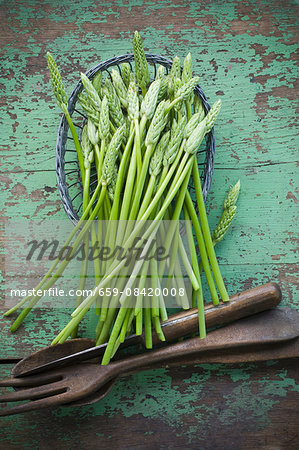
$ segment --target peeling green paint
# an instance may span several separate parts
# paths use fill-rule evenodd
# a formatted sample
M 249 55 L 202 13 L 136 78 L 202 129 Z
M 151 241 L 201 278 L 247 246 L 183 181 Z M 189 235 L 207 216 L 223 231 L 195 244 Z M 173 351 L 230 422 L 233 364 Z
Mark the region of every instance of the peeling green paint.
M 298 389 L 293 380 L 287 377 L 284 370 L 274 371 L 276 379 L 264 378 L 257 380 L 249 380 L 256 369 L 256 364 L 241 365 L 237 368 L 226 367 L 222 364 L 196 366 L 196 372 L 191 377 L 183 379 L 183 384 L 176 385 L 166 369 L 160 369 L 153 372 L 147 371 L 122 380 L 118 380 L 111 393 L 99 403 L 76 410 L 81 417 L 92 416 L 112 417 L 117 412 L 128 418 L 141 414 L 148 418 L 157 418 L 171 427 L 178 427 L 182 417 L 191 416 L 195 417 L 200 424 L 202 439 L 210 428 L 211 421 L 216 416 L 220 424 L 232 423 L 246 407 L 247 416 L 241 416 L 246 425 L 251 427 L 252 419 L 260 428 L 270 423 L 269 412 L 284 397 L 291 392 L 296 393 Z M 228 383 L 230 387 L 229 394 L 221 394 L 218 402 L 207 407 L 206 400 L 212 390 L 211 379 L 215 384 L 215 375 L 220 380 L 228 377 L 233 381 L 233 385 Z M 184 432 L 191 443 L 193 434 L 199 428 L 191 425 L 190 428 L 185 427 Z M 54 415 L 61 418 L 72 414 L 71 409 L 61 408 Z M 197 400 L 202 397 L 204 406 Z M 220 389 L 216 382 L 214 389 Z M 255 394 L 252 390 L 255 385 Z
M 35 0 L 15 2 L 1 2 L 0 8 L 4 13 L 1 56 L 4 62 L 0 79 L 1 185 L 1 212 L 3 216 L 42 219 L 58 219 L 66 217 L 56 188 L 55 161 L 55 143 L 60 114 L 52 96 L 45 56 L 47 50 L 51 51 L 57 60 L 69 93 L 79 78 L 79 74 L 97 63 L 113 56 L 130 52 L 133 33 L 137 27 L 143 36 L 146 50 L 172 58 L 177 54 L 183 59 L 190 49 L 194 59 L 194 72 L 200 75 L 200 82 L 211 104 L 220 96 L 223 106 L 216 129 L 216 156 L 212 187 L 208 199 L 209 220 L 212 229 L 218 220 L 226 190 L 240 178 L 241 188 L 237 215 L 228 236 L 216 249 L 230 294 L 271 280 L 280 282 L 283 292 L 282 306 L 298 307 L 296 260 L 296 227 L 298 192 L 295 175 L 298 138 L 295 127 L 297 102 L 295 85 L 297 77 L 298 19 L 294 13 L 296 2 L 215 0 L 198 2 L 135 0 L 96 1 L 88 0 L 61 2 L 57 0 L 44 0 L 41 4 Z M 196 366 L 190 375 L 187 369 L 149 371 L 119 380 L 106 398 L 96 405 L 72 409 L 62 408 L 47 415 L 32 413 L 31 418 L 3 419 L 8 428 L 0 431 L 0 439 L 12 448 L 43 448 L 37 430 L 43 428 L 43 440 L 51 439 L 52 429 L 46 424 L 54 425 L 59 445 L 78 444 L 83 429 L 107 445 L 115 438 L 113 424 L 116 417 L 134 425 L 144 418 L 150 425 L 156 420 L 172 437 L 190 448 L 194 440 L 204 447 L 206 437 L 214 439 L 224 431 L 229 434 L 242 416 L 242 430 L 251 432 L 271 426 L 272 414 L 289 395 L 293 396 L 299 391 L 290 372 L 272 360 L 261 367 L 252 364 L 229 367 L 218 365 Z M 37 310 L 16 335 L 9 334 L 10 319 L 1 320 L 2 340 L 1 357 L 15 357 L 48 344 L 56 332 L 68 319 L 68 312 L 53 313 Z M 83 327 L 82 335 L 91 337 L 95 318 L 89 314 Z M 282 448 L 292 448 L 295 437 L 285 434 Z M 143 432 L 150 445 L 155 437 L 152 428 Z M 267 442 L 260 442 L 260 449 L 276 443 L 269 434 Z M 28 442 L 19 436 L 24 430 L 30 438 Z M 209 300 L 205 281 L 204 295 Z
M 10 102 L 2 106 L 1 134 L 8 137 L 4 153 L 2 175 L 3 185 L 8 193 L 3 203 L 4 209 L 11 217 L 46 218 L 63 218 L 64 214 L 57 191 L 45 191 L 46 187 L 55 187 L 55 142 L 60 113 L 54 102 L 46 66 L 45 54 L 48 49 L 55 55 L 69 92 L 79 77 L 80 71 L 114 55 L 131 51 L 132 29 L 119 27 L 114 30 L 97 26 L 102 21 L 110 22 L 116 13 L 125 16 L 140 8 L 145 16 L 165 13 L 169 9 L 175 17 L 182 14 L 187 18 L 179 28 L 173 23 L 164 27 L 150 26 L 147 20 L 142 25 L 141 30 L 146 50 L 172 57 L 177 53 L 182 59 L 189 49 L 195 58 L 194 72 L 201 75 L 200 82 L 211 101 L 221 95 L 223 106 L 216 130 L 217 148 L 214 177 L 208 203 L 210 225 L 214 227 L 220 214 L 225 190 L 240 177 L 242 186 L 237 215 L 229 235 L 218 247 L 217 252 L 230 293 L 273 279 L 285 285 L 283 305 L 297 304 L 291 266 L 295 261 L 295 243 L 289 233 L 295 227 L 296 207 L 296 185 L 292 184 L 297 136 L 294 128 L 296 99 L 283 97 L 276 90 L 278 75 L 285 85 L 293 86 L 296 67 L 295 51 L 298 43 L 290 43 L 284 34 L 289 25 L 285 20 L 278 20 L 279 9 L 272 11 L 265 5 L 268 15 L 280 23 L 273 34 L 249 34 L 234 26 L 239 20 L 257 25 L 262 20 L 252 2 L 247 2 L 248 14 L 241 16 L 234 1 L 208 3 L 203 6 L 198 3 L 178 4 L 168 1 L 154 4 L 150 1 L 130 2 L 102 2 L 99 14 L 97 2 L 87 1 L 80 3 L 80 17 L 75 15 L 79 3 L 71 2 L 64 5 L 54 1 L 44 2 L 44 8 L 35 9 L 35 1 L 11 6 L 8 24 L 16 26 L 16 36 L 23 32 L 21 49 L 17 39 L 7 43 L 2 50 L 6 62 L 2 82 L 4 89 L 1 94 Z M 42 38 L 43 23 L 48 17 L 54 29 L 53 39 Z M 32 70 L 32 62 L 40 59 L 45 61 L 42 71 Z M 61 28 L 61 21 L 74 24 L 71 28 Z M 207 289 L 204 281 L 205 297 L 209 300 Z M 257 211 L 265 212 L 256 220 Z M 249 21 L 253 14 L 257 17 L 254 22 Z M 243 97 L 250 99 L 244 105 Z M 85 28 L 90 23 L 90 32 Z

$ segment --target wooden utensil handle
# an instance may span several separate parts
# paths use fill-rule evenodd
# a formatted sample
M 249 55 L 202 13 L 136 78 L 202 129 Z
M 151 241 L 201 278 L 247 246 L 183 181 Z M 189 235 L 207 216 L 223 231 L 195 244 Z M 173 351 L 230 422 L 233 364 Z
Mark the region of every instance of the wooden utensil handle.
M 114 376 L 144 368 L 153 367 L 166 363 L 171 360 L 181 361 L 188 358 L 189 364 L 191 359 L 199 361 L 202 359 L 200 355 L 217 353 L 225 355 L 228 352 L 242 352 L 242 350 L 253 353 L 265 349 L 268 356 L 270 346 L 283 344 L 298 338 L 299 311 L 289 308 L 277 308 L 270 311 L 264 311 L 254 317 L 249 317 L 238 320 L 226 327 L 221 327 L 209 333 L 205 339 L 197 337 L 173 344 L 111 363 L 110 367 Z M 298 357 L 298 346 L 293 349 Z
M 279 285 L 273 282 L 271 282 L 242 292 L 231 297 L 229 302 L 220 304 L 216 306 L 211 305 L 205 306 L 205 311 L 206 327 L 211 328 L 218 325 L 224 325 L 228 323 L 272 308 L 278 305 L 281 299 L 281 291 Z M 166 321 L 162 323 L 162 328 L 167 342 L 173 341 L 179 338 L 198 331 L 198 315 L 197 308 L 196 308 L 173 315 Z M 153 331 L 153 345 L 161 342 Z M 144 335 L 141 338 L 144 343 Z

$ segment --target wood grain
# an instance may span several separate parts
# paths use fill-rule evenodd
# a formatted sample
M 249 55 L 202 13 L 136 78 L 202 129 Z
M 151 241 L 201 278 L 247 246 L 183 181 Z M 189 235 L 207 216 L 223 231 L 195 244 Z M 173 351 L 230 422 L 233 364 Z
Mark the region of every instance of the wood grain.
M 298 248 L 297 221 L 298 200 L 296 102 L 298 95 L 298 3 L 290 0 L 247 1 L 225 0 L 184 2 L 180 0 L 99 1 L 93 0 L 70 0 L 66 2 L 14 0 L 0 3 L 1 31 L 0 128 L 1 132 L 0 203 L 2 237 L 4 223 L 11 218 L 45 220 L 65 218 L 56 187 L 55 164 L 55 146 L 59 114 L 52 95 L 44 53 L 51 51 L 59 64 L 69 93 L 83 71 L 110 57 L 130 51 L 133 32 L 138 29 L 144 39 L 146 50 L 172 58 L 177 54 L 182 58 L 190 51 L 194 59 L 194 73 L 200 74 L 200 82 L 211 104 L 220 97 L 224 105 L 216 129 L 216 158 L 212 185 L 207 204 L 212 229 L 221 214 L 222 203 L 230 185 L 241 179 L 241 191 L 236 218 L 228 236 L 217 246 L 217 253 L 229 292 L 233 294 L 269 281 L 278 282 L 282 289 L 282 305 L 298 308 L 296 252 Z M 145 372 L 122 380 L 102 403 L 72 410 L 61 408 L 58 412 L 33 414 L 1 421 L 0 448 L 113 448 L 128 449 L 175 448 L 234 449 L 298 449 L 298 388 L 296 384 L 297 361 L 240 365 L 230 368 L 212 365 Z M 36 309 L 17 334 L 11 335 L 9 318 L 0 319 L 1 344 L 0 359 L 18 358 L 48 344 L 56 333 L 68 320 L 68 312 Z M 83 328 L 82 335 L 92 337 L 93 318 L 89 317 Z M 1 267 L 4 273 L 4 256 L 1 252 Z M 9 366 L 1 365 L 1 377 Z M 207 285 L 204 296 L 208 300 Z

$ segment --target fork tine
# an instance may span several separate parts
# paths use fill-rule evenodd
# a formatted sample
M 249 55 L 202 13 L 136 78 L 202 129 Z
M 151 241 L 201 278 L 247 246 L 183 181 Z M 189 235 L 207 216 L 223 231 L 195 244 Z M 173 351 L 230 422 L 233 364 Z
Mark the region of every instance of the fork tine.
M 65 392 L 67 388 L 62 381 L 58 381 L 58 382 L 36 387 L 21 390 L 8 393 L 0 397 L 0 403 L 17 401 L 41 398 L 44 398 Z
M 31 376 L 20 378 L 9 378 L 0 380 L 0 387 L 16 387 L 37 386 L 42 385 L 58 381 L 62 379 L 62 375 L 61 374 L 53 373 L 45 373 L 47 374 L 43 374 L 35 376 Z
M 68 402 L 69 400 L 66 394 L 61 394 L 58 396 L 49 397 L 38 400 L 32 401 L 19 405 L 8 408 L 0 409 L 0 417 L 23 413 L 31 411 L 38 410 L 44 408 L 58 407 L 58 406 Z

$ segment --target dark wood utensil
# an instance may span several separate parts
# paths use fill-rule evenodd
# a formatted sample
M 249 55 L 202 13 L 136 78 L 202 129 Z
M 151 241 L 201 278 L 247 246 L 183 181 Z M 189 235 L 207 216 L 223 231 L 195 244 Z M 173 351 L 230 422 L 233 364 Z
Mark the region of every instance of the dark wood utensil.
M 267 284 L 242 292 L 230 298 L 230 303 L 217 306 L 210 305 L 205 307 L 206 324 L 208 328 L 234 320 L 241 317 L 259 312 L 277 305 L 281 298 L 281 292 L 279 286 L 274 283 L 267 283 Z M 47 347 L 36 352 L 19 362 L 12 370 L 12 376 L 16 376 L 40 366 L 61 358 L 67 363 L 71 363 L 71 361 L 65 359 L 66 355 L 71 355 L 81 352 L 85 358 L 84 350 L 94 346 L 95 340 L 80 338 L 82 339 L 73 339 L 59 345 Z M 198 326 L 197 309 L 181 312 L 170 317 L 170 319 L 162 324 L 168 342 L 187 333 L 191 333 L 196 331 Z M 90 397 L 72 404 L 81 405 L 93 403 L 97 401 L 107 394 L 114 384 L 114 379 Z M 127 345 L 142 341 L 143 337 L 130 336 L 126 341 Z M 105 349 L 106 345 L 98 346 L 98 355 L 102 354 Z M 155 343 L 158 338 L 154 338 Z M 87 358 L 91 358 L 90 353 Z
M 225 327 L 214 330 L 204 339 L 196 338 L 191 339 L 117 361 L 105 366 L 90 363 L 80 364 L 54 370 L 48 373 L 20 378 L 14 378 L 0 381 L 0 386 L 24 387 L 24 389 L 8 393 L 0 398 L 0 402 L 27 400 L 35 400 L 10 408 L 0 410 L 0 416 L 22 413 L 42 408 L 53 407 L 82 400 L 87 398 L 103 388 L 102 397 L 104 396 L 104 389 L 106 385 L 118 376 L 152 367 L 162 367 L 170 362 L 177 363 L 190 357 L 189 361 L 192 365 L 195 361 L 206 362 L 205 356 L 209 355 L 209 362 L 213 362 L 213 353 L 218 363 L 221 358 L 224 363 L 234 361 L 233 354 L 237 353 L 237 362 L 247 361 L 248 353 L 252 354 L 251 361 L 257 361 L 267 358 L 271 355 L 271 346 L 278 346 L 280 357 L 299 356 L 298 334 L 299 330 L 299 312 L 289 308 L 281 309 L 277 308 L 254 316 L 237 321 Z M 288 351 L 284 353 L 284 344 L 292 344 Z M 246 359 L 242 358 L 243 353 Z
M 267 284 L 245 291 L 231 297 L 230 302 L 216 306 L 205 306 L 205 316 L 207 329 L 220 325 L 224 325 L 235 320 L 255 314 L 274 307 L 280 302 L 281 296 L 281 292 L 279 286 L 275 283 L 267 283 Z M 19 364 L 14 369 L 14 377 L 31 375 L 54 369 L 60 367 L 65 367 L 69 365 L 101 356 L 106 348 L 106 344 L 94 347 L 94 341 L 83 339 L 75 339 L 63 344 L 44 348 L 22 361 L 22 371 Z M 186 335 L 190 335 L 198 330 L 198 314 L 197 309 L 191 309 L 171 316 L 170 319 L 162 323 L 162 327 L 166 340 L 166 344 Z M 133 335 L 128 337 L 122 347 L 139 343 L 144 341 L 144 336 L 139 336 Z M 153 330 L 153 344 L 162 344 Z

